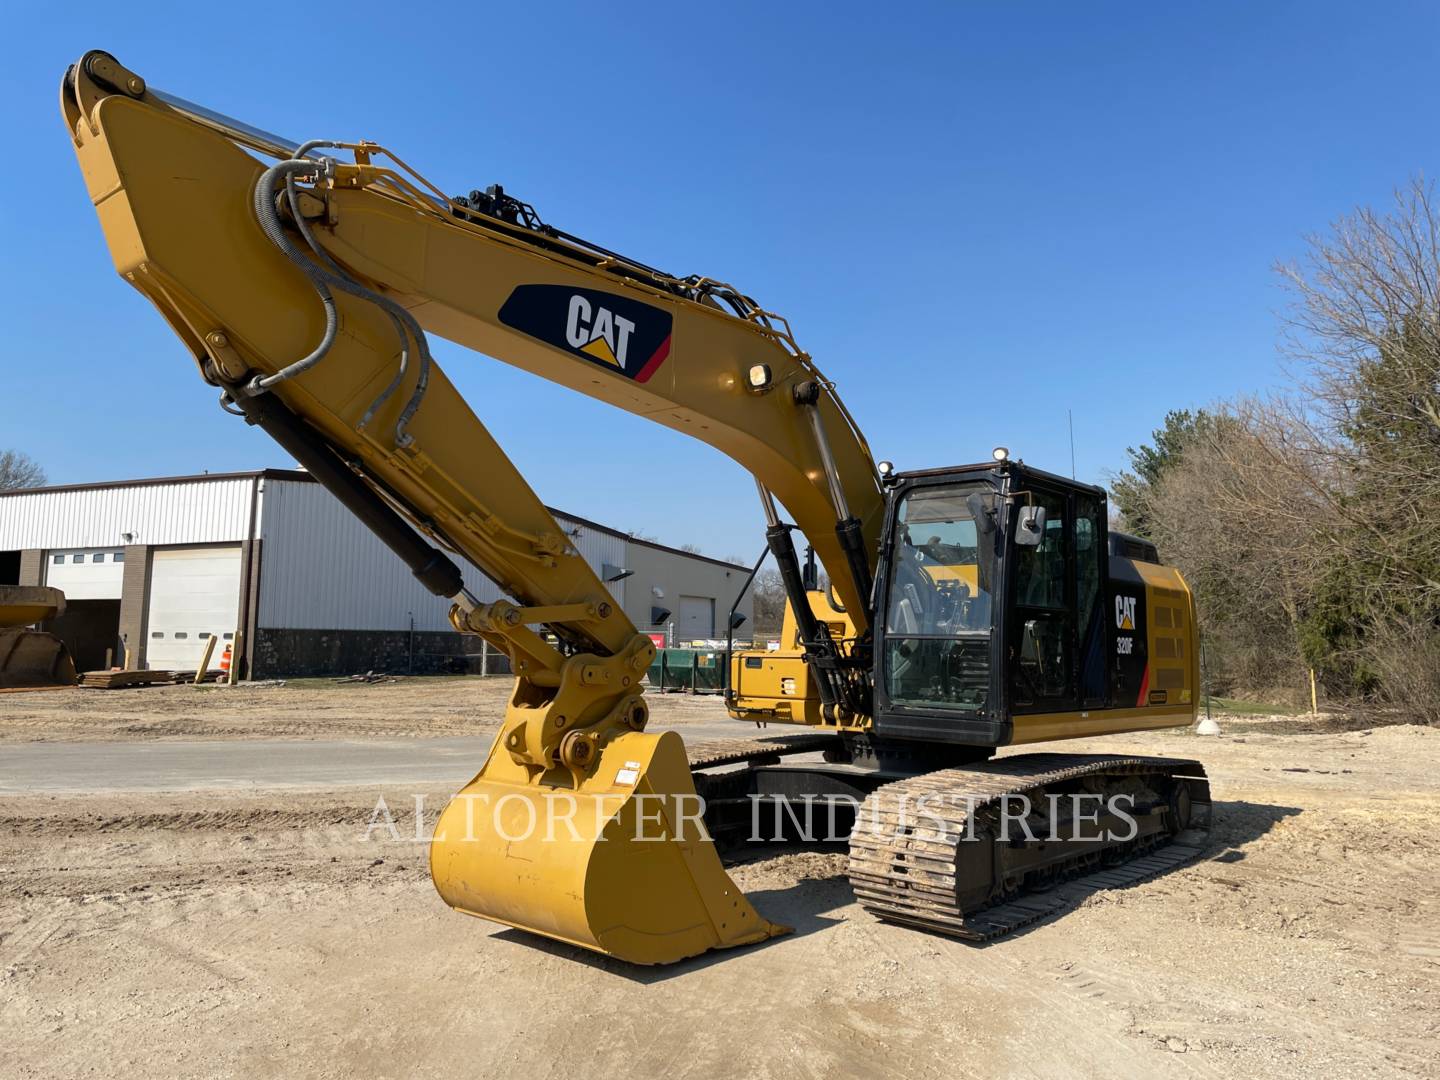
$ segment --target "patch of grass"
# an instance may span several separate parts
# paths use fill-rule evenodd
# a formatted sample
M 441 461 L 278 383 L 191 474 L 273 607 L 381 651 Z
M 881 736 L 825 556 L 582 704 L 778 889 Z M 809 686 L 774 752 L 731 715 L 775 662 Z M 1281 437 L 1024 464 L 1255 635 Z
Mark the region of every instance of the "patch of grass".
M 1294 714 L 1306 711 L 1295 706 L 1276 705 L 1262 702 L 1233 698 L 1211 697 L 1210 702 L 1213 710 L 1242 715 L 1279 715 Z M 1204 702 L 1202 697 L 1201 710 L 1203 714 Z

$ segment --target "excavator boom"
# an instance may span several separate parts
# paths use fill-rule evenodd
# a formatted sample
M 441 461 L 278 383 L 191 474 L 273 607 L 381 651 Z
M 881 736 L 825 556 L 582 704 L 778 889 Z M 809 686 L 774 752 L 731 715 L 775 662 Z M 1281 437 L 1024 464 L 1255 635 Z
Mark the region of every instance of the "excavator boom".
M 772 520 L 778 499 L 814 545 L 856 621 L 862 623 L 883 503 L 871 454 L 836 394 L 779 319 L 736 290 L 702 277 L 675 278 L 555 230 L 500 190 L 450 200 L 396 156 L 371 143 L 313 142 L 297 146 L 154 90 L 107 53 L 91 52 L 66 72 L 60 106 L 119 274 L 155 304 L 229 410 L 264 428 L 393 548 L 432 591 L 452 602 L 451 622 L 507 652 L 518 681 L 486 765 L 439 822 L 431 860 L 437 889 L 455 907 L 639 962 L 662 962 L 779 933 L 737 891 L 683 804 L 696 795 L 679 737 L 646 735 L 641 680 L 654 653 L 430 355 L 427 333 L 444 337 L 709 442 L 754 473 Z M 584 807 L 574 839 L 512 835 L 513 819 L 545 818 L 568 799 Z M 584 433 L 569 442 L 578 475 L 607 489 L 644 482 L 640 461 L 617 472 L 589 465 Z M 512 599 L 481 605 L 467 592 L 453 554 L 478 567 Z M 646 799 L 663 804 L 658 834 L 632 839 L 648 822 Z M 473 825 L 477 805 L 496 808 L 484 829 Z M 644 903 L 634 897 L 635 880 L 651 882 Z M 774 540 L 789 544 L 788 531 L 775 520 Z

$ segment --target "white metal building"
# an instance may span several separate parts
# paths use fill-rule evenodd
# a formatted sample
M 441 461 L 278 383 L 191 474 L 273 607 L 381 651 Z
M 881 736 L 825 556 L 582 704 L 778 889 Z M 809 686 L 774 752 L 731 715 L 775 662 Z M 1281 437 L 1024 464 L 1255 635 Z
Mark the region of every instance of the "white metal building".
M 47 627 L 67 641 L 82 671 L 112 663 L 178 670 L 195 670 L 211 634 L 230 644 L 246 677 L 386 671 L 474 670 L 479 641 L 453 633 L 447 621 L 447 604 L 422 587 L 402 562 L 304 471 L 266 470 L 24 490 L 0 494 L 0 584 L 45 584 L 66 593 L 67 613 Z M 640 629 L 684 640 L 723 637 L 728 614 L 749 568 L 640 540 L 594 522 L 554 511 L 557 521 Z M 464 563 L 466 586 L 483 601 L 499 598 L 498 589 L 474 568 Z M 749 618 L 748 596 L 738 611 Z

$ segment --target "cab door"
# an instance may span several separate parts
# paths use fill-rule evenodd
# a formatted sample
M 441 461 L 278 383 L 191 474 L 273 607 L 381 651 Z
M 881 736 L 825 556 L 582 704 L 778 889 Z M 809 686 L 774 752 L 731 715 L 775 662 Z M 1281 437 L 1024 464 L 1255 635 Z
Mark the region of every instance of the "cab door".
M 1077 611 L 1073 515 L 1070 493 L 1029 483 L 1027 491 L 1015 493 L 1014 515 L 1026 504 L 1045 510 L 1045 523 L 1040 543 L 1031 547 L 1014 544 L 1013 519 L 1009 546 L 1011 614 L 1007 656 L 1011 710 L 1016 713 L 1043 713 L 1071 711 L 1079 707 L 1077 648 Z
M 1046 522 L 1041 543 L 1033 548 L 1011 544 L 1011 612 L 1008 648 L 1010 706 L 1015 713 L 1065 712 L 1106 706 L 1109 701 L 1108 658 L 1110 637 L 1104 599 L 1108 563 L 1105 501 L 1096 492 L 1045 487 L 1030 482 L 1028 491 L 1017 493 L 1017 507 L 1028 503 L 1045 508 Z

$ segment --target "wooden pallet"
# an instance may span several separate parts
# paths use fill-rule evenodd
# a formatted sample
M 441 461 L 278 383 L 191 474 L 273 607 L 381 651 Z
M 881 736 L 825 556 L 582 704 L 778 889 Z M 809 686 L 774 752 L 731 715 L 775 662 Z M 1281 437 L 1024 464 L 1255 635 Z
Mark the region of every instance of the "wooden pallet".
M 174 673 L 170 671 L 150 670 L 106 670 L 82 673 L 80 685 L 86 688 L 109 689 L 130 688 L 157 685 L 171 685 L 174 681 Z

